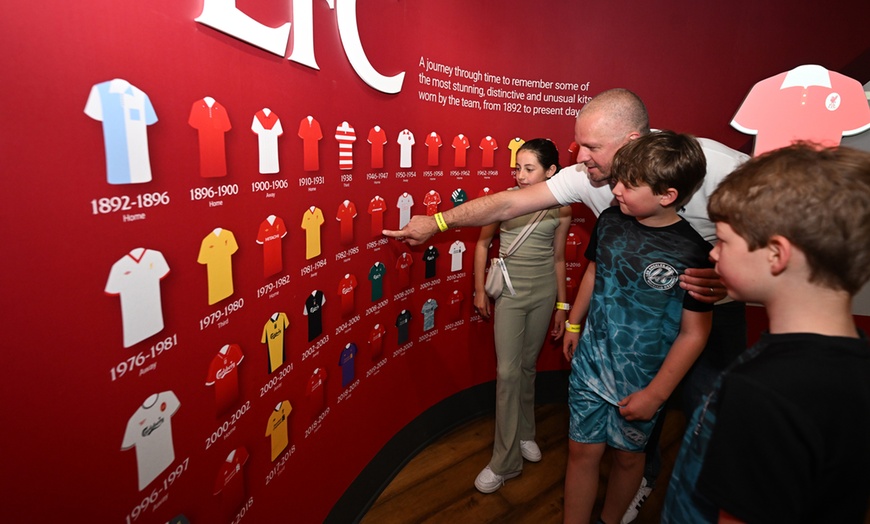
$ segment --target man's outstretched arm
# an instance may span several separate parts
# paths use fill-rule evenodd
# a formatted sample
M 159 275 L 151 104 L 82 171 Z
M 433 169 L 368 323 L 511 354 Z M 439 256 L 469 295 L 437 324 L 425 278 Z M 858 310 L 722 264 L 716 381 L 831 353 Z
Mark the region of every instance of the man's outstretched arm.
M 441 213 L 448 228 L 483 226 L 495 222 L 502 221 L 535 211 L 555 206 L 559 204 L 546 184 L 540 183 L 520 190 L 499 192 L 495 194 L 474 199 Z M 383 230 L 384 235 L 406 241 L 409 245 L 418 245 L 424 243 L 440 230 L 433 216 L 416 215 L 400 230 Z

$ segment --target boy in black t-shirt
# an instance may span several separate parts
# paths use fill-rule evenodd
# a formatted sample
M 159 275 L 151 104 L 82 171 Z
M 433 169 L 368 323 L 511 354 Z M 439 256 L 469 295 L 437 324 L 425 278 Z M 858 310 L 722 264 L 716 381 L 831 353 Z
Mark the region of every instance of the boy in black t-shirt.
M 767 310 L 770 331 L 720 375 L 714 388 L 690 420 L 670 482 L 661 521 L 665 523 L 740 522 L 864 522 L 870 490 L 870 351 L 866 336 L 857 329 L 852 314 L 852 298 L 870 278 L 870 154 L 846 148 L 819 149 L 809 144 L 797 144 L 756 157 L 732 173 L 711 196 L 708 209 L 720 241 L 710 253 L 729 295 L 736 300 L 763 304 Z

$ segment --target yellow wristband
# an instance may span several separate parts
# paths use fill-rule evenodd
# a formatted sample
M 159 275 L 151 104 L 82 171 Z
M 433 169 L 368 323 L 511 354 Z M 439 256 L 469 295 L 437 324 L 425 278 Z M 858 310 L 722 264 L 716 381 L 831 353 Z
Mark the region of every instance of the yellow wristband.
M 434 214 L 435 221 L 440 231 L 443 232 L 447 231 L 449 228 L 441 212 L 439 212 Z
M 565 324 L 566 326 L 566 331 L 570 333 L 579 333 L 581 332 L 581 328 L 580 324 L 572 324 L 568 321 L 567 320 Z
M 555 307 L 556 310 L 560 310 L 569 311 L 571 308 L 570 304 L 563 302 L 556 302 Z

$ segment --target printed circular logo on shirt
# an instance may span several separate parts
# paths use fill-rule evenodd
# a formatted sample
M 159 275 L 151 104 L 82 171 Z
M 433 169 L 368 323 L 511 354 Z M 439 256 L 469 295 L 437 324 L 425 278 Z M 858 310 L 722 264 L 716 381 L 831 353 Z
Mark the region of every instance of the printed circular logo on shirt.
M 834 111 L 838 109 L 840 105 L 841 101 L 841 97 L 838 93 L 834 92 L 829 94 L 826 98 L 825 103 L 825 107 L 830 111 Z
M 669 264 L 662 262 L 654 262 L 645 269 L 643 275 L 644 281 L 652 288 L 660 290 L 667 290 L 672 288 L 678 283 L 678 273 L 676 269 Z

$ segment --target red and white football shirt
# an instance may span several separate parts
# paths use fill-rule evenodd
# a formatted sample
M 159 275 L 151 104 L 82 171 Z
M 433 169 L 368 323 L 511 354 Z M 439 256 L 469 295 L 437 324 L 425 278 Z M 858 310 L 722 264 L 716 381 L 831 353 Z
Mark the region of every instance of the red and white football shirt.
M 451 146 L 455 149 L 454 167 L 466 167 L 466 161 L 467 151 L 470 147 L 468 138 L 462 134 L 458 134 L 454 139 Z

